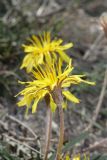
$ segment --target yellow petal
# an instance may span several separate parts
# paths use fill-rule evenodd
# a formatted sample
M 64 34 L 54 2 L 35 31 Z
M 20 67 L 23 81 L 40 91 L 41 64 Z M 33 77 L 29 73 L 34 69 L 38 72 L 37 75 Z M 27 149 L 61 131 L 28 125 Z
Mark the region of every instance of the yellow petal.
M 33 68 L 34 60 L 33 56 L 31 54 L 27 54 L 23 60 L 23 62 L 20 68 L 22 69 L 22 68 L 26 67 L 26 69 L 27 73 L 31 72 Z
M 34 62 L 32 60 L 27 67 L 26 69 L 27 73 L 30 73 L 32 71 L 34 64 L 33 66 Z
M 67 66 L 63 73 L 58 76 L 59 79 L 59 83 L 65 80 L 66 80 L 67 76 L 72 72 L 73 68 L 74 67 L 69 67 Z
M 74 96 L 73 94 L 68 91 L 64 91 L 62 92 L 65 97 L 70 101 L 71 101 L 75 103 L 79 103 L 79 99 Z
M 17 104 L 19 107 L 26 105 L 25 99 L 24 98 L 20 100 Z
M 62 61 L 60 57 L 57 65 L 58 69 L 57 68 L 58 71 L 58 75 L 61 75 L 62 73 Z
M 90 85 L 95 85 L 96 83 L 95 82 L 91 82 L 86 80 L 83 80 L 81 81 Z
M 41 90 L 36 92 L 38 93 L 34 96 L 36 97 L 32 106 L 32 113 L 36 112 L 38 102 L 47 94 L 47 91 L 45 90 Z
M 75 155 L 72 160 L 81 160 L 80 155 L 80 154 L 76 155 Z
M 51 64 L 52 62 L 52 58 L 49 52 L 48 51 L 46 55 L 45 53 L 45 57 L 46 63 Z
M 43 62 L 43 54 L 40 54 L 38 57 L 38 63 L 35 65 L 39 64 L 42 64 Z
M 35 99 L 33 104 L 32 107 L 32 113 L 36 112 L 38 101 L 39 103 L 39 99 Z
M 28 45 L 23 45 L 24 49 L 24 52 L 28 53 L 32 53 L 37 50 L 38 50 L 38 47 L 32 45 L 26 46 Z
M 19 107 L 26 105 L 29 107 L 33 98 L 31 95 L 26 95 L 17 103 Z
M 33 34 L 32 38 L 36 43 L 37 46 L 41 48 L 42 46 L 42 45 L 38 37 L 34 35 Z
M 69 63 L 70 58 L 64 51 L 58 50 L 57 51 L 62 59 L 63 60 L 68 63 Z
M 64 50 L 68 49 L 72 47 L 73 47 L 73 43 L 69 43 L 67 44 L 63 46 L 62 46 Z
M 63 101 L 62 104 L 62 108 L 65 109 L 67 108 L 67 101 Z
M 23 62 L 20 68 L 21 68 L 21 69 L 25 67 L 29 64 L 29 59 L 30 61 L 31 56 L 32 55 L 28 54 L 24 57 Z
M 67 154 L 65 160 L 70 160 L 69 154 L 68 156 Z
M 52 52 L 52 57 L 56 62 L 57 60 L 57 56 L 55 52 Z
M 50 95 L 50 103 L 51 111 L 54 112 L 55 112 L 57 106 L 56 105 L 54 102 L 52 97 Z
M 63 82 L 61 87 L 64 88 L 70 87 L 71 83 L 69 82 Z

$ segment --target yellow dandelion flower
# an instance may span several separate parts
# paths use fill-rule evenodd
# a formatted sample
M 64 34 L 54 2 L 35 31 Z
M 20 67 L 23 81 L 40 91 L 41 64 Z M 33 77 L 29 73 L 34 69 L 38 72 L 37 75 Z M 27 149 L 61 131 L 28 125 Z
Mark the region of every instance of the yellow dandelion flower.
M 18 106 L 22 106 L 27 105 L 28 107 L 29 108 L 31 104 L 32 104 L 32 110 L 33 114 L 36 110 L 38 102 L 41 100 L 48 94 L 50 98 L 50 104 L 52 111 L 55 111 L 56 107 L 56 105 L 54 101 L 53 94 L 56 90 L 56 88 L 60 88 L 62 91 L 62 95 L 67 99 L 75 103 L 79 103 L 79 99 L 77 98 L 70 92 L 66 89 L 66 90 L 64 89 L 72 85 L 77 85 L 83 82 L 89 84 L 93 85 L 96 83 L 84 80 L 81 78 L 85 75 L 70 75 L 73 69 L 73 67 L 70 59 L 69 63 L 63 71 L 62 66 L 62 61 L 60 58 L 58 62 L 53 61 L 52 63 L 43 64 L 42 66 L 40 65 L 39 65 L 32 71 L 34 78 L 34 80 L 29 82 L 19 82 L 26 85 L 24 90 L 22 90 L 19 94 L 24 97 L 23 98 L 18 104 Z M 62 102 L 63 107 L 67 106 Z
M 31 39 L 29 39 L 31 43 L 32 44 L 27 45 L 23 45 L 24 49 L 24 51 L 26 54 L 23 60 L 23 62 L 21 66 L 21 70 L 22 68 L 26 68 L 27 72 L 31 72 L 33 68 L 34 66 L 35 68 L 38 64 L 42 64 L 44 60 L 48 61 L 52 60 L 51 59 L 52 56 L 55 60 L 57 57 L 57 53 L 64 61 L 69 62 L 69 58 L 70 59 L 68 55 L 66 55 L 65 50 L 66 50 L 72 47 L 74 45 L 71 43 L 69 43 L 65 45 L 62 45 L 63 40 L 61 39 L 55 40 L 51 40 L 50 32 L 46 32 L 46 34 L 45 32 L 42 38 L 42 36 L 36 37 L 38 36 L 33 35 Z
M 75 155 L 72 160 L 81 160 L 80 154 L 76 155 Z
M 85 160 L 90 160 L 89 156 L 85 154 L 82 156 L 80 154 L 73 156 L 73 159 L 71 160 L 83 160 L 81 159 Z M 81 158 L 81 157 L 82 157 L 83 158 Z
M 70 160 L 70 157 L 67 153 L 63 159 L 62 155 L 60 158 L 60 160 Z
M 68 155 L 67 154 L 65 160 L 70 160 L 70 156 Z

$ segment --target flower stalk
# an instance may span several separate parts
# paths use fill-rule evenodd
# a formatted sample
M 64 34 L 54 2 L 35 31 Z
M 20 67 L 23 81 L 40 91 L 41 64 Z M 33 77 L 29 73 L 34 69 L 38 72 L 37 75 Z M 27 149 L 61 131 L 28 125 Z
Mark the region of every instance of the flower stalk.
M 56 159 L 54 160 L 60 160 L 61 158 L 62 149 L 63 145 L 64 137 L 64 116 L 62 104 L 63 103 L 63 99 L 62 95 L 61 90 L 60 88 L 56 88 L 55 93 L 55 98 L 54 96 L 55 100 L 55 101 L 57 105 L 59 113 L 60 123 L 59 139 L 59 140 L 57 148 Z
M 51 136 L 52 124 L 52 113 L 49 103 L 50 99 L 49 101 L 49 97 L 47 94 L 45 97 L 45 101 L 47 106 L 47 110 L 46 123 L 46 130 L 45 143 L 45 155 L 44 153 L 45 157 L 44 155 L 44 160 L 47 160 L 48 156 L 49 149 L 50 145 Z
M 57 149 L 56 160 L 60 160 L 61 153 L 63 144 L 64 136 L 64 116 L 63 109 L 61 105 L 62 104 L 58 104 L 59 113 L 60 119 L 60 127 L 59 140 Z

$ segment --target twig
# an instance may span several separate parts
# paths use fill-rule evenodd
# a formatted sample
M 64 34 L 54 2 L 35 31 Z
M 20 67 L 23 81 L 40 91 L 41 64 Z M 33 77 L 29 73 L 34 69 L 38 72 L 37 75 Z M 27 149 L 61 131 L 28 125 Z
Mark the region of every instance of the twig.
M 88 115 L 84 114 L 81 112 L 77 110 L 73 110 L 73 112 L 74 112 L 80 116 L 82 116 L 87 123 L 90 123 L 90 118 L 86 116 Z M 99 124 L 95 122 L 93 125 L 97 128 L 103 130 L 103 127 Z
M 5 123 L 1 120 L 0 119 L 0 124 L 6 132 L 7 130 L 8 132 L 7 124 Z
M 101 108 L 104 97 L 107 85 L 107 66 L 106 68 L 105 75 L 102 87 L 101 92 L 100 94 L 98 103 L 94 112 L 92 120 L 89 125 L 85 130 L 87 131 L 90 130 L 96 121 Z
M 103 139 L 98 142 L 96 142 L 88 147 L 83 149 L 82 152 L 86 152 L 93 151 L 96 149 L 101 147 L 102 148 L 107 148 L 107 138 L 105 138 Z
M 46 16 L 49 16 L 53 14 L 62 10 L 63 8 L 64 10 L 64 7 L 59 5 L 55 0 L 50 1 L 52 0 L 44 0 L 43 3 L 39 8 L 36 13 L 36 16 L 42 18 Z
M 6 117 L 19 124 L 28 130 L 35 138 L 36 139 L 38 139 L 38 137 L 29 126 L 26 125 L 21 121 L 12 116 L 8 115 Z
M 13 141 L 18 144 L 22 145 L 26 147 L 39 154 L 43 156 L 43 154 L 40 154 L 42 153 L 32 147 L 25 143 L 22 143 L 18 140 L 14 139 L 14 138 L 9 136 L 6 134 L 3 135 L 9 139 L 9 140 Z
M 20 136 L 18 135 L 17 137 L 17 134 L 11 131 L 9 131 L 9 134 L 15 138 L 19 139 L 17 140 L 28 141 L 35 141 L 35 136 L 34 138 L 30 137 L 26 137 Z M 5 121 L 0 120 L 0 126 L 4 128 L 3 129 L 7 132 L 8 132 L 8 128 L 6 123 L 3 122 Z M 57 140 L 58 139 L 50 139 L 51 142 L 55 142 L 56 144 Z M 41 141 L 44 141 L 45 139 L 40 137 L 36 137 Z
M 91 53 L 97 48 L 95 47 L 99 45 L 97 44 L 101 44 L 98 42 L 101 42 L 102 37 L 103 39 L 104 33 L 102 31 L 98 36 L 95 41 L 86 52 L 84 56 L 83 57 L 84 60 L 86 60 Z
M 107 38 L 107 12 L 106 12 L 102 13 L 102 15 L 100 17 L 100 21 L 101 25 L 103 28 L 106 38 Z
M 94 142 L 96 143 L 92 144 L 88 147 L 81 149 L 81 151 L 77 151 L 75 154 L 79 155 L 77 154 L 82 154 L 86 153 L 84 154 L 91 152 L 92 152 L 98 149 L 103 149 L 107 150 L 107 138 L 105 138 L 101 140 L 98 142 Z

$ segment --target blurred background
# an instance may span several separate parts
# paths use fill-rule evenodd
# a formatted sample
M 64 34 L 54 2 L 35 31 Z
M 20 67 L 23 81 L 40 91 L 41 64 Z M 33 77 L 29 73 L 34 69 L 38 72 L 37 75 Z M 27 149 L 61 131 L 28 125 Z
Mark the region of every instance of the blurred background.
M 81 103 L 77 105 L 69 103 L 68 108 L 65 112 L 65 143 L 77 136 L 88 128 L 95 113 L 98 111 L 94 124 L 91 126 L 90 137 L 81 142 L 74 148 L 70 151 L 73 153 L 83 148 L 88 147 L 95 142 L 98 142 L 104 138 L 107 140 L 107 92 L 106 85 L 107 77 L 105 76 L 107 63 L 107 40 L 101 27 L 99 18 L 103 13 L 107 11 L 107 0 L 41 0 L 0 0 L 0 143 L 0 153 L 1 159 L 7 160 L 6 157 L 10 160 L 19 158 L 32 160 L 36 158 L 41 159 L 40 156 L 42 147 L 41 146 L 44 142 L 45 126 L 45 103 L 41 102 L 36 113 L 32 115 L 30 112 L 26 119 L 25 116 L 25 108 L 18 108 L 16 104 L 20 97 L 16 98 L 14 96 L 20 91 L 22 86 L 18 84 L 18 80 L 25 81 L 29 79 L 26 75 L 24 70 L 20 70 L 20 66 L 24 55 L 22 44 L 26 43 L 26 39 L 33 34 L 37 35 L 45 31 L 50 31 L 52 36 L 64 39 L 64 43 L 73 42 L 74 46 L 73 48 L 69 49 L 68 53 L 71 58 L 73 58 L 73 63 L 75 67 L 73 74 L 86 74 L 89 80 L 96 81 L 96 86 L 81 85 L 77 87 L 70 88 L 71 91 L 81 99 Z M 54 151 L 55 147 L 53 144 L 57 142 L 58 130 L 58 116 L 57 112 L 53 116 L 53 127 L 52 132 L 54 140 L 54 143 L 52 141 L 51 151 Z M 99 155 L 106 154 L 107 150 L 107 143 L 106 145 L 97 149 L 93 149 L 90 153 Z M 102 92 L 102 99 L 100 95 Z M 95 109 L 99 106 L 98 110 Z M 36 152 L 37 149 L 39 153 Z

